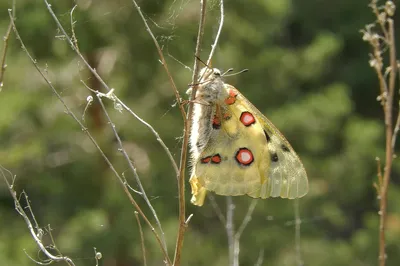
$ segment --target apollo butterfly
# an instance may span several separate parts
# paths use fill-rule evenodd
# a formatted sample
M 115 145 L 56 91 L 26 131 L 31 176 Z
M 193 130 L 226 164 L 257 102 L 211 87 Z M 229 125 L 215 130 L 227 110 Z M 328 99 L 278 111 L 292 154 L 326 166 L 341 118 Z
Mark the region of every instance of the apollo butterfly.
M 224 82 L 220 70 L 206 67 L 201 72 L 201 77 L 194 103 L 190 140 L 192 160 L 192 170 L 190 180 L 192 195 L 191 203 L 202 207 L 207 191 L 212 191 L 220 195 L 232 196 L 245 195 L 255 198 L 279 197 L 292 199 L 304 196 L 308 191 L 308 181 L 306 172 L 298 156 L 285 138 L 271 122 L 234 87 Z

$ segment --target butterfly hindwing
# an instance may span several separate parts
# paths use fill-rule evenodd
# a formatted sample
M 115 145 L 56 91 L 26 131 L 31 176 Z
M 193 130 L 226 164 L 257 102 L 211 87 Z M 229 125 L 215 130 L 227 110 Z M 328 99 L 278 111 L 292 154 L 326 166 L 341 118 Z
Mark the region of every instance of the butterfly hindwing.
M 288 142 L 270 121 L 240 93 L 232 86 L 222 82 L 221 77 L 217 75 L 210 79 L 205 81 L 205 85 L 199 89 L 197 96 L 202 99 L 207 99 L 210 104 L 205 106 L 195 105 L 191 139 L 193 162 L 192 174 L 190 180 L 193 195 L 192 203 L 201 206 L 204 200 L 206 190 L 213 191 L 217 194 L 234 196 L 246 194 L 255 198 L 266 198 L 271 197 L 294 198 L 304 196 L 308 190 L 308 183 L 305 170 L 300 160 Z

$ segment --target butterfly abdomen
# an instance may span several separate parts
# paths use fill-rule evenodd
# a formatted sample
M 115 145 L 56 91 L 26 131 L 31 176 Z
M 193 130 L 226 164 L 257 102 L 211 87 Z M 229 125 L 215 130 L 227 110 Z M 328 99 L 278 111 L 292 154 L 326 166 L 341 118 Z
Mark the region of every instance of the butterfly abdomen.
M 211 120 L 213 111 L 212 110 L 213 106 L 199 104 L 195 104 L 193 112 L 191 132 L 190 137 L 190 143 L 192 155 L 192 159 L 196 160 L 201 152 L 204 148 L 208 141 L 209 140 L 212 128 L 211 124 Z
M 219 77 L 218 79 L 212 79 L 206 83 L 199 86 L 194 101 L 194 107 L 192 121 L 191 134 L 190 141 L 192 156 L 194 160 L 198 159 L 199 155 L 207 144 L 210 138 L 213 129 L 220 127 L 219 117 L 216 117 L 216 104 L 222 96 L 223 92 L 222 87 L 223 89 L 224 83 Z

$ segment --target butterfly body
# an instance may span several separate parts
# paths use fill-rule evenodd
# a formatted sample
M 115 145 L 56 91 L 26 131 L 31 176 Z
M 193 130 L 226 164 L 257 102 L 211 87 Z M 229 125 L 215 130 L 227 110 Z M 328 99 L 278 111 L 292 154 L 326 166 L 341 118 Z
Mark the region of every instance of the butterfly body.
M 284 137 L 261 112 L 256 109 L 237 89 L 223 82 L 221 72 L 217 69 L 204 68 L 202 72 L 202 77 L 195 99 L 190 139 L 192 159 L 192 172 L 190 180 L 193 196 L 191 202 L 199 207 L 203 204 L 206 191 L 213 191 L 217 194 L 234 196 L 243 195 L 248 195 L 255 198 L 279 197 L 288 198 L 296 198 L 305 195 L 309 189 L 305 170 L 298 157 Z

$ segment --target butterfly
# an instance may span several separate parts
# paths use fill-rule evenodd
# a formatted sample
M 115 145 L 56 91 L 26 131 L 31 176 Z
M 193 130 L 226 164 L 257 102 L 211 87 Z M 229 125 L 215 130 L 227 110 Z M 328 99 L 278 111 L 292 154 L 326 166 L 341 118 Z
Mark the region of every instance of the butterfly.
M 223 75 L 219 69 L 206 67 L 199 72 L 201 77 L 195 97 L 190 136 L 191 172 L 190 182 L 192 193 L 191 203 L 202 207 L 207 191 L 212 191 L 219 195 L 231 196 L 246 195 L 255 198 L 279 197 L 292 199 L 304 196 L 308 191 L 308 181 L 305 169 L 298 156 L 285 138 L 271 122 L 233 86 L 223 82 Z

